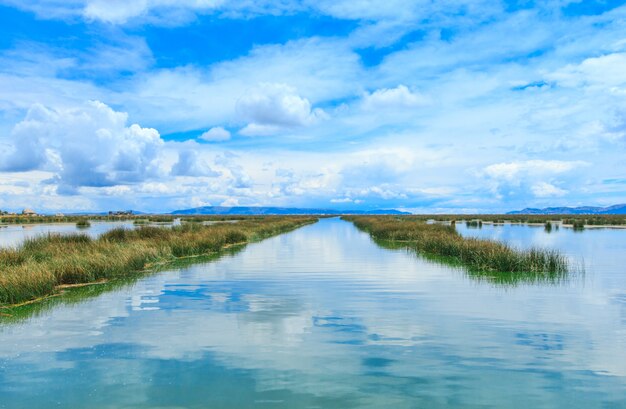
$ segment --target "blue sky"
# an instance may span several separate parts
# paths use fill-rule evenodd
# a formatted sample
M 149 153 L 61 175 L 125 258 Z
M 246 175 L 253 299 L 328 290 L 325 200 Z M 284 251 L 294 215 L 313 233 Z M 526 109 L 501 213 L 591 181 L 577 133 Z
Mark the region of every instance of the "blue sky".
M 0 0 L 0 209 L 17 210 L 27 206 L 48 212 L 131 208 L 146 211 L 164 211 L 204 205 L 265 205 L 355 209 L 398 208 L 421 212 L 499 212 L 531 206 L 608 205 L 626 201 L 626 2 L 605 0 L 490 1 L 484 0 L 321 0 L 315 1 L 183 0 L 36 0 L 32 1 Z

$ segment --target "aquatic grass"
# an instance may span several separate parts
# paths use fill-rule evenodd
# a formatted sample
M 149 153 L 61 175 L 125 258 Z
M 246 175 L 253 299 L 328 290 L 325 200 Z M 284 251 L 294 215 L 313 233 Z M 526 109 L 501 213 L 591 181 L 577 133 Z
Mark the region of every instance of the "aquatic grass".
M 555 214 L 537 215 L 501 215 L 493 214 L 483 215 L 479 214 L 467 215 L 440 215 L 435 214 L 431 215 L 424 214 L 420 215 L 401 216 L 404 218 L 424 221 L 431 220 L 438 222 L 448 222 L 457 221 L 471 222 L 469 227 L 473 227 L 475 221 L 481 221 L 482 223 L 501 224 L 509 223 L 514 224 L 527 224 L 544 225 L 548 221 L 553 223 L 560 222 L 564 225 L 572 225 L 576 222 L 591 226 L 622 226 L 626 225 L 626 215 L 559 215 Z
M 407 246 L 407 242 L 397 241 L 381 240 L 373 238 L 374 242 L 379 246 L 383 248 L 397 250 L 404 250 L 408 252 L 413 252 L 418 257 L 432 263 L 447 267 L 457 267 L 462 268 L 464 273 L 468 276 L 477 281 L 483 281 L 498 285 L 510 286 L 522 283 L 542 283 L 557 284 L 566 280 L 567 276 L 565 273 L 543 273 L 521 272 L 491 272 L 478 269 L 467 265 L 457 259 L 445 256 L 424 252 L 410 246 Z
M 66 305 L 77 305 L 87 301 L 108 291 L 115 290 L 134 283 L 144 275 L 139 273 L 137 274 L 125 274 L 110 280 L 95 282 L 90 285 L 67 286 L 63 288 L 63 292 L 54 293 L 63 296 L 40 298 L 36 302 L 5 306 L 0 309 L 0 325 L 10 323 L 17 323 L 23 320 L 34 316 L 38 316 L 56 306 L 61 304 Z M 217 252 L 191 258 L 180 258 L 167 263 L 157 264 L 151 267 L 150 272 L 158 272 L 166 269 L 179 268 L 183 268 L 199 262 L 209 262 L 226 255 L 232 256 L 243 250 L 244 246 L 238 246 L 228 247 Z
M 62 286 L 89 283 L 128 276 L 162 263 L 167 263 L 182 257 L 200 256 L 217 252 L 229 246 L 246 243 L 284 232 L 317 221 L 312 217 L 268 217 L 245 221 L 235 224 L 217 224 L 206 226 L 199 224 L 182 225 L 171 228 L 144 226 L 134 229 L 116 228 L 94 239 L 84 234 L 74 234 L 70 235 L 50 234 L 27 240 L 18 248 L 0 250 L 0 305 L 17 304 L 53 294 Z
M 483 224 L 482 220 L 468 220 L 470 221 L 466 221 L 466 227 L 471 228 L 482 228 Z
M 76 222 L 76 227 L 80 229 L 81 228 L 89 228 L 91 225 L 88 219 L 82 219 Z
M 558 275 L 566 273 L 568 269 L 567 259 L 557 251 L 540 249 L 519 250 L 499 241 L 462 237 L 453 226 L 438 224 L 427 224 L 423 221 L 409 217 L 367 216 L 350 216 L 343 219 L 353 222 L 357 228 L 366 231 L 375 239 L 402 242 L 408 247 L 425 254 L 445 257 L 475 271 L 487 273 L 524 273 Z

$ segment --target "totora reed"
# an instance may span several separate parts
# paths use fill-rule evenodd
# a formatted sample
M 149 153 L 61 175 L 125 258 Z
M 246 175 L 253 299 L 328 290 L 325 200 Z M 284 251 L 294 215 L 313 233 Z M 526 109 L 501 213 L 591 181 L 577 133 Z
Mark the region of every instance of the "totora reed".
M 244 244 L 288 231 L 318 220 L 314 217 L 265 217 L 230 223 L 216 224 L 208 226 L 197 224 L 186 224 L 170 228 L 156 227 L 141 227 L 133 230 L 120 228 L 109 231 L 95 240 L 84 234 L 61 235 L 51 234 L 28 240 L 17 248 L 0 249 L 0 305 L 10 305 L 29 301 L 57 293 L 61 286 L 89 283 L 127 276 L 150 268 L 156 264 L 172 261 L 182 257 L 198 256 L 217 252 L 231 245 Z
M 565 274 L 569 268 L 567 259 L 557 251 L 540 249 L 520 250 L 498 241 L 463 237 L 456 230 L 454 226 L 439 224 L 427 224 L 426 222 L 408 217 L 398 217 L 382 216 L 378 217 L 362 216 L 347 216 L 343 219 L 353 222 L 356 227 L 369 233 L 374 239 L 395 242 L 400 242 L 413 249 L 428 256 L 434 256 L 443 257 L 453 262 L 458 263 L 472 270 L 487 273 L 521 273 L 552 276 Z

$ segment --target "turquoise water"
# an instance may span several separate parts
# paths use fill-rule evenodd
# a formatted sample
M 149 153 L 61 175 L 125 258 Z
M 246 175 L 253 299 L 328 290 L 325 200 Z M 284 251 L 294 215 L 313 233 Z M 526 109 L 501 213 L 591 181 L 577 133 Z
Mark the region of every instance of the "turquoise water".
M 522 226 L 486 227 L 479 231 L 458 226 L 462 233 L 500 238 L 523 246 L 538 244 L 559 248 L 585 266 L 585 272 L 560 285 L 540 284 L 496 285 L 468 277 L 462 270 L 428 262 L 407 251 L 382 249 L 350 224 L 334 218 L 252 245 L 217 260 L 158 273 L 77 303 L 56 305 L 17 323 L 0 325 L 0 407 L 5 408 L 559 408 L 626 408 L 626 230 L 589 230 L 579 234 L 561 228 L 557 234 Z

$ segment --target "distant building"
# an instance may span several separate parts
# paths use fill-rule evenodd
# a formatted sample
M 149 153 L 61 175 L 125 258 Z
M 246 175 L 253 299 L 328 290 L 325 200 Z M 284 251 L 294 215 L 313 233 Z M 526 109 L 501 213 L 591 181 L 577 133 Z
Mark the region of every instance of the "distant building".
M 37 216 L 37 214 L 34 210 L 27 208 L 22 211 L 22 215 L 27 216 Z

